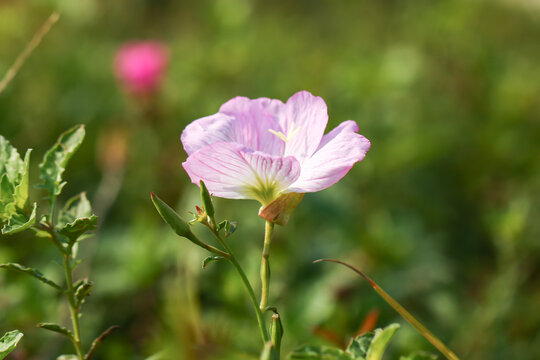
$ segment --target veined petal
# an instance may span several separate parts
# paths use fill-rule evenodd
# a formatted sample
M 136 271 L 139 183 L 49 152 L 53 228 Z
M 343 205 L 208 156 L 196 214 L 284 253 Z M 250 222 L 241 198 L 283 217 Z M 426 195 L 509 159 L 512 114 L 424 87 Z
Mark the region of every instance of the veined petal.
M 357 162 L 362 161 L 371 145 L 366 138 L 357 133 L 358 127 L 354 121 L 349 120 L 344 122 L 323 137 L 318 148 L 314 154 L 303 162 L 301 175 L 295 183 L 286 191 L 303 193 L 320 191 L 338 182 L 352 167 Z
M 187 154 L 190 155 L 200 149 L 216 142 L 233 142 L 233 118 L 224 114 L 218 113 L 194 121 L 185 128 L 181 135 L 181 141 Z
M 235 97 L 221 106 L 220 113 L 228 115 L 234 118 L 234 124 L 232 130 L 235 141 L 254 151 L 260 151 L 270 155 L 282 156 L 286 144 L 278 137 L 272 134 L 269 130 L 279 128 L 279 122 L 275 114 L 283 112 L 284 104 L 280 101 L 266 98 L 252 99 L 245 97 Z
M 300 176 L 300 165 L 294 157 L 288 157 L 270 156 L 260 152 L 255 152 L 237 143 L 220 142 L 212 144 L 200 149 L 191 155 L 182 165 L 190 177 L 193 183 L 199 184 L 200 180 L 204 181 L 210 193 L 215 196 L 234 199 L 256 199 L 264 205 L 274 200 L 277 196 L 291 185 Z
M 316 151 L 321 141 L 328 121 L 327 106 L 323 99 L 306 91 L 301 91 L 289 98 L 286 104 L 286 110 L 284 116 L 280 119 L 280 123 L 283 133 L 287 139 L 284 155 L 288 155 L 295 156 L 301 163 Z

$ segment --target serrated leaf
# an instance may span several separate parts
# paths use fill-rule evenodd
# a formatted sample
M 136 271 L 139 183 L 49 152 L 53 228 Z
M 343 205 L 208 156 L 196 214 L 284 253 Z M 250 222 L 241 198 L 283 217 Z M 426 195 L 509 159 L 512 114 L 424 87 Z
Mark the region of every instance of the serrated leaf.
M 80 146 L 84 138 L 85 134 L 84 126 L 78 125 L 61 134 L 56 143 L 45 153 L 43 160 L 39 166 L 40 170 L 40 176 L 42 183 L 38 186 L 47 190 L 48 194 L 48 199 L 51 201 L 61 193 L 62 189 L 65 184 L 62 180 L 63 173 L 69 160 L 75 152 Z
M 57 324 L 53 323 L 40 323 L 36 326 L 50 331 L 51 331 L 59 333 L 67 337 L 72 338 L 72 332 L 68 329 L 67 328 Z
M 57 228 L 62 228 L 66 225 L 73 222 L 78 219 L 83 218 L 89 218 L 92 214 L 92 210 L 91 205 L 86 196 L 86 192 L 84 192 L 69 199 L 64 206 L 64 208 L 59 212 L 58 217 Z
M 69 239 L 72 244 L 82 235 L 87 232 L 95 229 L 97 225 L 97 216 L 92 215 L 88 218 L 81 218 L 76 220 L 72 223 L 69 223 L 59 230 L 60 234 L 65 236 Z
M 5 235 L 14 234 L 28 229 L 34 225 L 36 220 L 37 205 L 38 204 L 34 203 L 31 213 L 29 216 L 21 213 L 17 213 L 11 216 L 11 217 L 1 230 L 1 233 Z
M 300 348 L 296 350 L 289 354 L 288 359 L 291 360 L 295 360 L 299 359 L 306 360 L 354 360 L 354 358 L 349 354 L 340 349 L 326 346 L 313 346 L 309 345 Z
M 203 269 L 207 267 L 210 263 L 220 261 L 225 259 L 224 257 L 220 256 L 208 256 L 203 260 L 202 267 Z
M 86 279 L 83 279 L 75 288 L 75 296 L 78 305 L 82 304 L 85 298 L 89 295 L 91 290 L 93 286 L 93 283 Z
M 385 350 L 390 340 L 393 336 L 400 326 L 399 324 L 392 324 L 382 329 L 375 329 L 373 338 L 370 346 L 366 356 L 366 360 L 381 360 Z
M 41 272 L 35 269 L 26 267 L 22 265 L 15 263 L 7 263 L 5 264 L 0 264 L 0 268 L 3 268 L 9 270 L 23 273 L 29 275 L 50 286 L 58 290 L 63 292 L 63 288 L 51 280 L 47 279 Z
M 23 334 L 17 330 L 13 330 L 5 334 L 0 340 L 0 360 L 4 359 L 7 355 L 13 351 L 23 336 Z
M 399 360 L 437 360 L 438 358 L 436 355 L 432 354 L 422 351 L 418 351 L 411 354 L 407 356 L 401 356 Z

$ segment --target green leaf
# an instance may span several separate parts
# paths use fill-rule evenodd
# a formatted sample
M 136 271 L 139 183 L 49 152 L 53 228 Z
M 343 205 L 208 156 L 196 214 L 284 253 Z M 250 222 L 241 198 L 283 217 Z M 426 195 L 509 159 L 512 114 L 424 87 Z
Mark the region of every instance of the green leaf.
M 236 231 L 238 223 L 237 221 L 233 221 L 225 220 L 221 222 L 220 222 L 217 227 L 217 231 L 221 231 L 223 228 L 225 231 L 225 237 L 229 237 L 230 236 Z
M 0 360 L 4 359 L 7 355 L 13 351 L 23 336 L 23 334 L 17 330 L 13 330 L 5 334 L 0 340 Z M 0 140 L 2 139 L 0 135 Z
M 296 350 L 289 354 L 288 359 L 291 360 L 301 359 L 306 360 L 354 360 L 354 358 L 349 354 L 345 352 L 340 349 L 331 347 L 323 346 L 313 346 L 309 345 L 300 348 Z
M 61 228 L 70 223 L 73 223 L 75 220 L 83 218 L 88 218 L 92 216 L 92 210 L 91 205 L 86 196 L 85 192 L 82 193 L 71 198 L 67 201 L 63 209 L 59 211 L 58 217 L 57 228 Z
M 0 176 L 6 174 L 8 177 L 11 183 L 16 184 L 20 183 L 21 178 L 24 173 L 26 167 L 19 154 L 17 150 L 11 145 L 7 139 L 0 135 Z
M 347 348 L 347 352 L 351 354 L 354 359 L 365 359 L 374 336 L 374 332 L 368 332 L 363 334 L 352 340 Z
M 422 351 L 418 351 L 411 354 L 407 356 L 402 356 L 401 355 L 400 360 L 437 360 L 438 358 L 436 355 L 432 354 Z
M 225 259 L 224 257 L 220 256 L 208 256 L 203 260 L 202 267 L 203 269 L 207 267 L 210 263 L 220 261 Z
M 37 205 L 38 204 L 34 203 L 30 216 L 20 213 L 16 213 L 11 216 L 6 225 L 2 228 L 1 233 L 5 235 L 17 233 L 28 229 L 33 226 L 36 220 Z
M 59 233 L 65 236 L 69 239 L 71 243 L 73 243 L 86 232 L 91 231 L 95 229 L 97 225 L 97 216 L 93 215 L 88 218 L 81 218 L 76 220 L 72 223 L 69 223 L 59 230 Z
M 38 186 L 45 189 L 49 193 L 48 198 L 51 203 L 61 192 L 66 183 L 62 181 L 62 175 L 66 167 L 69 160 L 75 152 L 80 147 L 85 135 L 85 130 L 83 125 L 79 125 L 61 134 L 56 143 L 45 153 L 43 160 L 39 166 L 40 170 L 40 176 L 42 183 Z
M 399 324 L 392 324 L 382 329 L 376 329 L 368 351 L 366 356 L 366 360 L 381 360 L 385 350 L 390 340 L 393 336 L 400 326 Z
M 55 332 L 59 333 L 71 339 L 73 336 L 71 331 L 65 327 L 62 326 L 54 323 L 41 323 L 37 324 L 37 328 L 38 327 Z
M 16 213 L 16 203 L 14 200 L 14 195 L 15 187 L 9 179 L 8 174 L 3 174 L 0 179 L 0 218 L 7 221 L 10 217 Z
M 9 270 L 23 273 L 29 275 L 50 286 L 58 290 L 63 292 L 63 288 L 51 280 L 47 279 L 41 272 L 35 269 L 26 267 L 22 265 L 15 263 L 9 263 L 5 264 L 0 264 L 0 268 L 3 268 Z
M 77 301 L 77 305 L 83 304 L 82 303 L 87 296 L 89 296 L 91 290 L 93 286 L 93 283 L 87 279 L 83 279 L 75 288 L 75 292 L 74 294 Z
M 227 221 L 227 222 L 225 225 L 225 237 L 229 237 L 230 236 L 235 232 L 237 228 L 238 222 L 234 221 Z
M 28 149 L 25 155 L 24 162 L 24 171 L 20 175 L 19 182 L 15 186 L 15 191 L 14 196 L 16 207 L 20 209 L 24 209 L 26 207 L 28 200 L 29 176 L 30 155 L 32 150 Z

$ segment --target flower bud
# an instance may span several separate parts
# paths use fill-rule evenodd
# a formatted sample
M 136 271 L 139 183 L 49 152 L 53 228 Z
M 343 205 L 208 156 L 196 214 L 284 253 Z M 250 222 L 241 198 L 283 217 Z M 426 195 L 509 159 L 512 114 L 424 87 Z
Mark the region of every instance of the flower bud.
M 200 184 L 200 188 L 201 198 L 207 215 L 212 219 L 214 218 L 215 212 L 212 200 L 209 192 L 204 182 L 201 179 Z
M 152 201 L 158 212 L 165 222 L 174 230 L 177 235 L 184 237 L 196 243 L 200 242 L 199 241 L 192 232 L 188 223 L 183 220 L 174 210 L 153 193 L 151 193 L 151 197 Z
M 275 313 L 272 317 L 270 326 L 271 338 L 273 345 L 276 350 L 277 353 L 281 352 L 280 351 L 281 340 L 283 336 L 283 328 L 279 313 Z

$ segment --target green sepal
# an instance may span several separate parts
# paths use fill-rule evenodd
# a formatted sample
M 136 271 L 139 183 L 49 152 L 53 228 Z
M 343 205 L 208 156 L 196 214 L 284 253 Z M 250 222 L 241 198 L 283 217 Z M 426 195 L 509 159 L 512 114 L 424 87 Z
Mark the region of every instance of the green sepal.
M 5 264 L 0 264 L 0 268 L 2 268 L 13 271 L 23 273 L 29 275 L 50 286 L 62 292 L 65 290 L 60 286 L 51 280 L 47 279 L 41 272 L 35 269 L 26 267 L 22 265 L 15 263 L 7 263 Z
M 407 356 L 402 356 L 398 359 L 401 360 L 437 360 L 438 358 L 436 355 L 432 354 L 422 351 L 418 351 L 412 353 Z
M 347 353 L 340 349 L 332 347 L 324 346 L 313 346 L 309 345 L 300 348 L 296 350 L 289 354 L 288 359 L 293 360 L 334 360 L 355 360 L 351 355 Z
M 78 125 L 62 133 L 59 137 L 57 141 L 45 154 L 43 160 L 39 166 L 42 183 L 37 186 L 44 189 L 48 192 L 48 200 L 52 203 L 61 192 L 66 183 L 61 179 L 69 160 L 82 143 L 85 135 L 85 130 L 83 125 Z
M 12 331 L 8 332 L 0 339 L 0 360 L 4 359 L 7 355 L 13 351 L 23 336 L 21 332 L 17 330 Z
M 31 213 L 28 217 L 26 214 L 20 213 L 14 213 L 11 217 L 1 230 L 2 234 L 6 235 L 10 234 L 14 234 L 28 229 L 34 225 L 36 221 L 37 203 L 34 203 Z
M 288 223 L 291 214 L 301 201 L 304 197 L 304 193 L 286 193 L 280 195 L 280 196 L 267 205 L 260 208 L 258 215 L 266 220 L 276 224 L 284 226 Z
M 54 323 L 40 323 L 36 325 L 38 326 L 37 327 L 41 328 L 58 333 L 59 333 L 71 339 L 73 338 L 73 335 L 71 331 L 65 327 L 62 326 Z
M 211 196 L 205 184 L 201 179 L 200 182 L 200 189 L 201 199 L 203 203 L 205 211 L 210 218 L 213 219 L 215 214 L 215 211 L 211 197 Z
M 221 256 L 207 256 L 203 261 L 202 266 L 203 270 L 205 268 L 211 263 L 219 261 L 226 259 L 225 258 Z

